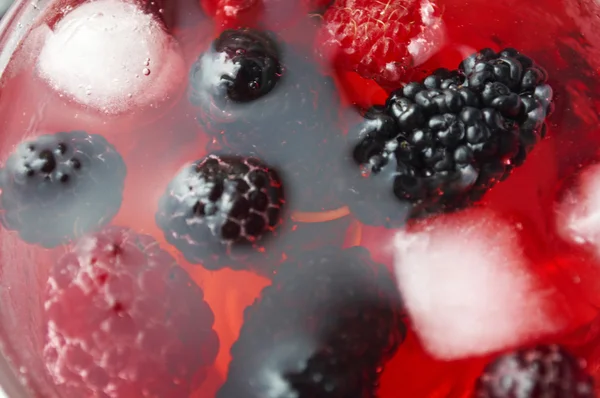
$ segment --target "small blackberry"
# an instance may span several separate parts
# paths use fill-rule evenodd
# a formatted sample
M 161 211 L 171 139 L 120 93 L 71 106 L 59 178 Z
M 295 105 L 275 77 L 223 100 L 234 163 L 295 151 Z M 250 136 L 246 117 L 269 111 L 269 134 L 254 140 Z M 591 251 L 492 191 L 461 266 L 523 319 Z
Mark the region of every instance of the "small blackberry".
M 353 212 L 364 222 L 372 224 L 396 225 L 403 222 L 409 217 L 420 217 L 431 213 L 460 209 L 481 198 L 495 183 L 508 177 L 513 168 L 522 164 L 530 151 L 546 133 L 545 119 L 552 109 L 552 89 L 546 84 L 547 74 L 530 59 L 512 49 L 506 49 L 497 54 L 490 50 L 483 50 L 462 62 L 458 70 L 452 71 L 440 69 L 420 82 L 409 83 L 389 96 L 385 105 L 372 108 L 366 114 L 363 122 L 348 135 L 353 142 L 352 159 L 369 178 L 359 178 L 356 173 L 349 179 L 348 195 Z M 380 184 L 387 192 L 375 192 Z
M 276 40 L 272 34 L 245 28 L 237 30 L 226 30 L 213 42 L 211 48 L 200 56 L 191 69 L 189 78 L 190 86 L 190 98 L 191 102 L 206 109 L 217 107 L 224 115 L 243 104 L 265 96 L 274 89 L 282 73 L 279 50 Z
M 592 398 L 596 396 L 592 378 L 581 365 L 581 362 L 564 349 L 558 346 L 539 346 L 531 349 L 523 349 L 503 355 L 488 365 L 479 379 L 475 389 L 474 398 L 543 398 L 558 397 L 581 398 Z
M 213 270 L 228 267 L 239 269 L 250 267 L 249 258 L 263 252 L 264 239 L 273 232 L 281 222 L 284 199 L 282 183 L 278 175 L 275 171 L 254 158 L 223 156 L 212 154 L 183 168 L 169 184 L 159 203 L 156 222 L 163 231 L 167 240 L 181 251 L 188 261 L 202 264 L 205 268 Z
M 225 384 L 217 394 L 217 398 L 280 398 L 293 396 L 299 398 L 373 397 L 379 374 L 378 368 L 393 356 L 405 335 L 405 327 L 402 321 L 400 298 L 391 274 L 386 267 L 372 262 L 367 251 L 359 246 L 343 250 L 332 247 L 325 247 L 312 252 L 306 252 L 285 262 L 274 277 L 271 285 L 263 290 L 259 299 L 244 312 L 244 323 L 238 339 L 231 349 L 232 359 Z
M 72 131 L 40 136 L 22 143 L 16 149 L 8 158 L 0 174 L 0 221 L 5 228 L 17 231 L 23 240 L 49 248 L 57 246 L 77 236 L 91 231 L 109 222 L 120 208 L 126 172 L 125 163 L 115 148 L 100 135 L 91 135 L 81 131 Z

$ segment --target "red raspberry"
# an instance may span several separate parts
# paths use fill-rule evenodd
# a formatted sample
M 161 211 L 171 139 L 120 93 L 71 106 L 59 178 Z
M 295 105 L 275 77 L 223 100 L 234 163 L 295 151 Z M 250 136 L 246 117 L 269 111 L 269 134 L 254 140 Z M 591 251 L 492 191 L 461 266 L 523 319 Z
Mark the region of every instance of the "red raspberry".
M 374 79 L 384 85 L 397 85 L 414 61 L 409 50 L 412 40 L 419 37 L 432 21 L 436 9 L 428 0 L 336 0 L 325 12 L 321 29 L 317 35 L 315 48 L 318 55 L 327 61 L 333 59 L 337 67 L 349 71 L 355 71 L 365 78 Z
M 205 13 L 216 20 L 217 24 L 223 29 L 235 29 L 243 27 L 258 27 L 266 29 L 279 29 L 297 20 L 311 12 L 319 12 L 324 10 L 328 5 L 332 3 L 332 0 L 200 0 L 201 6 Z
M 50 274 L 45 305 L 48 323 L 48 332 L 44 355 L 48 369 L 57 384 L 62 387 L 65 398 L 93 397 L 98 398 L 135 397 L 146 398 L 187 397 L 193 387 L 205 377 L 203 372 L 216 358 L 219 344 L 217 335 L 212 328 L 214 316 L 209 306 L 203 299 L 203 292 L 169 254 L 161 249 L 153 238 L 119 227 L 108 227 L 96 234 L 83 238 L 55 264 Z

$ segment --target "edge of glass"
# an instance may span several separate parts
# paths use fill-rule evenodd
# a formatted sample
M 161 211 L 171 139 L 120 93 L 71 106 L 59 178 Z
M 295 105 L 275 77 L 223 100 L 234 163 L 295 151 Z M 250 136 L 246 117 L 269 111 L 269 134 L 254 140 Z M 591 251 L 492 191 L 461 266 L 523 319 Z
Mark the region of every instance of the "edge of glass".
M 32 27 L 36 23 L 41 12 L 48 4 L 50 0 L 35 0 L 31 1 L 23 0 L 17 0 L 10 7 L 0 22 L 0 78 L 4 73 L 9 61 L 22 40 Z M 0 398 L 28 398 L 32 397 L 25 386 L 23 378 L 19 377 L 6 354 L 7 350 L 0 343 Z

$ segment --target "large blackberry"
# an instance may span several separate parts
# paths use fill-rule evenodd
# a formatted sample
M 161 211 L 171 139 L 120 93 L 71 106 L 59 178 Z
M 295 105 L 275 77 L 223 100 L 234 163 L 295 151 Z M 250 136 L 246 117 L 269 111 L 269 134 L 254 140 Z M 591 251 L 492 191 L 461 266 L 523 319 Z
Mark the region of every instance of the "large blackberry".
M 280 398 L 293 396 L 299 398 L 374 397 L 380 367 L 395 353 L 405 334 L 405 327 L 402 321 L 400 298 L 391 274 L 385 266 L 371 262 L 368 251 L 359 247 L 342 250 L 330 246 L 311 252 L 306 252 L 285 262 L 274 277 L 271 285 L 263 290 L 259 299 L 244 312 L 244 322 L 239 338 L 231 350 L 232 359 L 225 384 L 217 394 L 217 398 Z
M 290 183 L 289 187 L 298 187 L 297 194 L 291 193 L 291 206 L 306 211 L 334 208 L 339 205 L 329 184 L 338 169 L 331 154 L 341 151 L 341 134 L 338 124 L 339 97 L 332 79 L 323 75 L 309 58 L 288 47 L 279 51 L 281 70 L 275 85 L 262 95 L 249 102 L 239 103 L 230 100 L 224 101 L 202 85 L 202 81 L 216 81 L 215 78 L 206 78 L 206 58 L 214 59 L 215 55 L 202 54 L 190 73 L 190 97 L 193 103 L 198 106 L 198 119 L 206 133 L 212 136 L 225 150 L 235 154 L 247 154 L 251 153 L 277 167 Z M 239 35 L 254 35 L 252 30 L 245 29 L 235 32 Z
M 160 201 L 156 219 L 157 224 L 163 231 L 167 240 L 181 251 L 188 261 L 201 264 L 208 269 L 218 269 L 224 267 L 240 269 L 252 266 L 247 260 L 264 252 L 264 238 L 273 233 L 281 221 L 284 198 L 282 182 L 276 172 L 256 159 L 231 156 L 221 156 L 213 154 L 184 167 L 170 183 Z
M 487 366 L 477 383 L 473 398 L 546 398 L 555 397 L 584 398 L 592 398 L 596 396 L 594 389 L 592 377 L 583 368 L 580 361 L 560 346 L 540 346 L 529 349 L 523 349 L 501 356 Z
M 44 306 L 47 319 L 47 337 L 44 349 L 44 360 L 50 374 L 64 397 L 103 397 L 107 398 L 128 397 L 164 398 L 189 396 L 196 383 L 201 382 L 206 370 L 216 358 L 219 348 L 219 339 L 213 328 L 214 314 L 203 296 L 203 292 L 167 252 L 163 251 L 152 237 L 135 233 L 129 229 L 110 226 L 81 239 L 64 254 L 51 269 Z
M 120 208 L 126 170 L 125 163 L 115 148 L 100 135 L 91 135 L 81 131 L 72 131 L 40 136 L 22 143 L 16 149 L 8 158 L 0 174 L 0 221 L 6 229 L 17 230 L 23 240 L 50 248 L 61 244 L 74 237 L 95 229 L 109 222 Z
M 462 208 L 481 198 L 490 187 L 507 177 L 515 166 L 520 166 L 538 141 L 546 135 L 545 119 L 552 109 L 552 89 L 547 85 L 545 72 L 530 59 L 512 49 L 506 49 L 497 54 L 487 48 L 463 61 L 457 71 L 441 69 L 428 76 L 423 82 L 413 82 L 392 93 L 384 106 L 375 107 L 367 112 L 364 122 L 348 135 L 353 142 L 352 159 L 361 169 L 360 177 L 357 172 L 350 180 L 350 206 L 361 220 L 368 223 L 391 225 L 404 222 L 407 217 L 419 217 L 433 212 L 446 211 Z M 386 192 L 376 192 L 376 184 L 382 185 Z

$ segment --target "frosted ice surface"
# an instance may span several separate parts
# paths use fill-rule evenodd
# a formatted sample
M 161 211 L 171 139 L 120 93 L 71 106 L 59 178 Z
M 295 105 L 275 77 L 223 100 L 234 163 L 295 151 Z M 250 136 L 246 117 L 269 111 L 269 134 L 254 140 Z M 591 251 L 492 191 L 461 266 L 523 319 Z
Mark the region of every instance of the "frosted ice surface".
M 185 73 L 183 60 L 174 41 L 162 28 L 159 22 L 152 16 L 141 11 L 136 5 L 116 0 L 101 0 L 82 4 L 66 15 L 55 25 L 42 50 L 38 62 L 38 73 L 53 87 L 80 103 L 106 112 L 115 113 L 148 105 L 165 99 L 181 86 Z
M 580 244 L 586 244 L 593 248 L 597 255 L 600 256 L 600 165 L 594 165 L 582 171 L 575 179 L 574 183 L 564 195 L 557 207 L 557 225 L 562 236 L 573 243 Z
M 408 46 L 408 50 L 412 57 L 414 65 L 419 65 L 424 63 L 446 43 L 446 33 L 444 24 L 442 19 L 436 10 L 434 5 L 428 0 L 423 0 L 420 6 L 420 14 L 423 22 L 424 28 L 422 32 L 411 40 Z
M 434 220 L 419 230 L 397 233 L 394 243 L 394 263 L 400 289 L 417 334 L 430 354 L 440 359 L 453 360 L 492 352 L 522 343 L 531 338 L 558 331 L 564 322 L 552 318 L 547 291 L 543 291 L 529 270 L 528 262 L 519 243 L 519 227 L 506 222 L 487 212 L 478 210 L 465 212 Z

